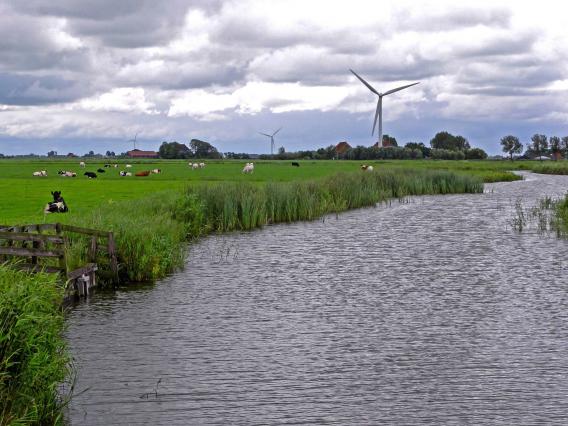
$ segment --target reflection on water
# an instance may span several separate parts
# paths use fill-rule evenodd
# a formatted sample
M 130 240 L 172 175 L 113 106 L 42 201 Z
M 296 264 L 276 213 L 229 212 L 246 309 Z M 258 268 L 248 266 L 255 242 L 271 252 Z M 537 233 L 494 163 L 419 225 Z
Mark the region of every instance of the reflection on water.
M 185 270 L 152 286 L 98 296 L 74 308 L 69 316 L 68 340 L 80 370 L 76 390 L 88 390 L 73 400 L 68 414 L 71 424 L 190 424 L 194 425 L 307 424 L 361 425 L 392 424 L 565 424 L 568 420 L 568 317 L 567 241 L 530 233 L 517 234 L 508 226 L 517 198 L 530 201 L 545 195 L 562 195 L 568 188 L 568 176 L 529 175 L 528 181 L 487 185 L 485 194 L 417 197 L 407 202 L 354 211 L 313 222 L 271 226 L 259 231 L 210 237 L 192 246 Z

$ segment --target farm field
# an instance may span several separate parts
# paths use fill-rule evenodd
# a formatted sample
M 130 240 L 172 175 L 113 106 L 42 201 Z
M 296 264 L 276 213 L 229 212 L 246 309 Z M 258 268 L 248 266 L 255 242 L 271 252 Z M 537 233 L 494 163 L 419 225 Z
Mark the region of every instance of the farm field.
M 207 161 L 204 169 L 192 170 L 185 160 L 110 161 L 119 164 L 118 168 L 104 168 L 105 162 L 88 162 L 85 168 L 79 167 L 79 160 L 1 160 L 0 165 L 0 191 L 10 203 L 6 203 L 0 216 L 0 224 L 30 223 L 63 220 L 62 215 L 47 215 L 44 219 L 43 208 L 51 198 L 50 191 L 60 190 L 70 208 L 69 217 L 86 214 L 94 208 L 108 204 L 110 209 L 116 201 L 138 199 L 162 191 L 207 183 L 248 181 L 260 184 L 268 182 L 280 182 L 315 179 L 342 172 L 359 172 L 360 163 L 372 164 L 377 169 L 421 169 L 444 170 L 480 177 L 486 182 L 518 179 L 507 170 L 514 169 L 530 169 L 538 166 L 539 162 L 517 162 L 512 164 L 506 161 L 406 161 L 402 160 L 382 161 L 315 161 L 309 160 L 299 161 L 300 167 L 291 167 L 291 161 L 255 161 L 254 174 L 246 175 L 240 172 L 247 160 L 229 160 Z M 123 169 L 133 172 L 161 168 L 162 173 L 144 177 L 121 177 L 118 172 Z M 82 174 L 86 171 L 96 172 L 101 167 L 107 172 L 98 174 L 98 179 L 89 179 Z M 65 178 L 56 174 L 60 170 L 77 172 L 77 178 Z M 48 177 L 33 177 L 32 172 L 41 170 L 47 170 Z M 132 164 L 133 168 L 125 169 L 125 164 Z

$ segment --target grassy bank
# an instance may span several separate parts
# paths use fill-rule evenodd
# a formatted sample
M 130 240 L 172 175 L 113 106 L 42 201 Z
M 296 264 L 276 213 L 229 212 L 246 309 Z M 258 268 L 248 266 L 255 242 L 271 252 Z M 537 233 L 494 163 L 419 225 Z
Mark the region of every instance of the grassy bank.
M 0 264 L 0 425 L 32 424 L 39 425 L 62 424 L 61 410 L 62 402 L 58 394 L 58 388 L 68 375 L 69 360 L 62 334 L 64 323 L 61 305 L 62 297 L 62 290 L 56 282 L 56 276 L 52 274 L 32 274 L 16 271 L 4 264 Z
M 399 169 L 368 173 L 360 172 L 339 174 L 320 179 L 294 182 L 272 182 L 261 185 L 244 182 L 236 182 L 189 186 L 182 190 L 174 190 L 153 194 L 141 200 L 115 203 L 112 209 L 102 207 L 81 218 L 73 217 L 70 223 L 114 231 L 120 261 L 125 267 L 127 279 L 135 281 L 152 280 L 162 277 L 183 264 L 185 242 L 208 233 L 255 229 L 266 224 L 316 219 L 325 214 L 373 205 L 378 202 L 393 198 L 415 195 L 483 192 L 482 180 L 473 177 L 441 171 Z M 86 262 L 84 244 L 74 244 L 70 256 L 75 264 L 79 265 Z

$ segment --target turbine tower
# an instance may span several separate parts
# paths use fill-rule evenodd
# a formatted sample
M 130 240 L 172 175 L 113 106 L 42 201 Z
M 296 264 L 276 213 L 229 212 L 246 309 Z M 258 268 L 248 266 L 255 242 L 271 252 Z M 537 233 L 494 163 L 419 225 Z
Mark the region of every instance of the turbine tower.
M 135 135 L 134 139 L 129 140 L 129 142 L 133 142 L 134 148 L 135 151 L 136 147 L 137 136 L 139 132 L 138 131 Z
M 269 137 L 271 140 L 271 155 L 273 155 L 274 147 L 274 136 L 283 128 L 281 127 L 272 134 L 272 135 L 259 132 L 262 135 Z
M 378 146 L 381 147 L 382 145 L 383 134 L 382 127 L 382 98 L 385 96 L 404 89 L 415 85 L 420 83 L 418 82 L 414 83 L 395 88 L 387 91 L 383 93 L 380 93 L 354 71 L 351 68 L 350 70 L 368 89 L 379 97 L 375 114 L 372 132 L 372 136 L 374 133 L 378 117 L 379 121 L 379 133 Z

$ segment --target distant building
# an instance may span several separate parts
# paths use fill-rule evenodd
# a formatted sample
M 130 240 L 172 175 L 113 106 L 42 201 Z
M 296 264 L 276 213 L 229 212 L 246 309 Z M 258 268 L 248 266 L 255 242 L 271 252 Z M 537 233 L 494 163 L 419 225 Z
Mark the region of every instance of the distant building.
M 137 149 L 132 150 L 127 152 L 127 156 L 131 158 L 159 158 L 159 153 L 154 151 L 144 151 Z
M 352 147 L 345 141 L 341 141 L 343 142 L 339 142 L 335 147 L 335 150 L 338 155 L 341 155 L 346 153 Z

